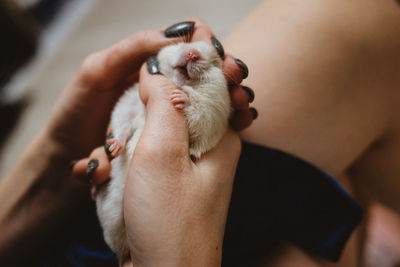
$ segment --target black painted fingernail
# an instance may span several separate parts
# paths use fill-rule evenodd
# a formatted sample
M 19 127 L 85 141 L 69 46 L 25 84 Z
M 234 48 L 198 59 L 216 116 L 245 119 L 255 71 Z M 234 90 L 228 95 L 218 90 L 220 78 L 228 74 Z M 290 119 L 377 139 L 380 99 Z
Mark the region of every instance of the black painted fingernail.
M 215 48 L 216 48 L 217 52 L 222 59 L 226 58 L 225 57 L 225 54 L 224 49 L 222 45 L 219 41 L 219 40 L 214 37 L 212 37 L 211 40 L 212 43 Z
M 252 103 L 254 101 L 255 95 L 254 91 L 250 88 L 246 86 L 242 86 L 243 89 L 248 93 L 249 97 L 249 103 Z
M 158 60 L 156 55 L 149 57 L 147 61 L 147 68 L 150 74 L 154 75 L 157 74 L 161 74 L 159 70 L 159 65 Z
M 255 108 L 251 107 L 250 109 L 253 114 L 253 120 L 255 120 L 258 116 L 258 112 Z
M 107 143 L 107 140 L 114 138 L 113 134 L 111 132 L 106 138 L 104 145 L 104 149 L 107 155 L 110 156 L 111 156 L 111 151 L 110 153 L 109 148 L 111 145 Z
M 246 79 L 247 78 L 249 73 L 248 68 L 244 62 L 239 59 L 237 59 L 237 58 L 233 60 L 239 65 L 242 70 L 242 75 L 243 79 Z
M 165 37 L 169 38 L 178 37 L 184 36 L 192 33 L 194 29 L 195 23 L 196 22 L 190 21 L 186 21 L 184 22 L 180 22 L 173 25 L 167 28 L 164 32 Z
M 90 160 L 87 166 L 86 171 L 87 176 L 90 177 L 92 176 L 94 171 L 99 165 L 99 161 L 97 159 L 93 159 L 91 160 Z
M 104 149 L 107 155 L 107 156 L 111 156 L 111 151 L 110 153 L 109 149 L 111 145 L 106 142 L 104 145 Z

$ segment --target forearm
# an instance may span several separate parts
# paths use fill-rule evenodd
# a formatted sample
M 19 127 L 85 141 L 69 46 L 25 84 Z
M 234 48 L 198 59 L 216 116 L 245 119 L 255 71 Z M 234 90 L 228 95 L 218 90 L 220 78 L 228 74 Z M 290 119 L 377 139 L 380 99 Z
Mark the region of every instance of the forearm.
M 70 160 L 59 147 L 48 138 L 45 133 L 41 133 L 32 143 L 8 175 L 1 180 L 0 187 L 0 228 L 3 232 L 0 236 L 0 265 L 9 260 L 13 261 L 27 253 L 33 253 L 39 249 L 51 239 L 47 238 L 62 225 L 62 221 L 65 217 L 57 216 L 68 211 L 68 207 L 72 206 L 70 201 L 77 201 L 85 188 L 70 179 L 68 161 Z

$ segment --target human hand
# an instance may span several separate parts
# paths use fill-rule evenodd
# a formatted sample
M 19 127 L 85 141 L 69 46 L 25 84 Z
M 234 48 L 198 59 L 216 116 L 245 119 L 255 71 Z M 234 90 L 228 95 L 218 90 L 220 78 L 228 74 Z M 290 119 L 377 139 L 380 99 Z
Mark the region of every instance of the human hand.
M 230 194 L 233 177 L 237 159 L 239 153 L 240 147 L 237 141 L 237 154 L 233 153 L 234 159 L 227 158 L 223 157 L 224 153 L 223 151 L 227 148 L 228 155 L 230 155 L 229 150 L 226 146 L 230 146 L 231 149 L 235 147 L 232 143 L 233 139 L 238 137 L 230 131 L 229 134 L 226 134 L 221 143 L 222 150 L 219 152 L 214 152 L 220 155 L 209 161 L 212 157 L 209 160 L 207 156 L 203 156 L 201 161 L 196 163 L 194 166 L 190 159 L 188 151 L 184 151 L 184 152 L 181 156 L 185 155 L 186 158 L 184 159 L 189 166 L 185 167 L 190 167 L 195 166 L 196 168 L 189 172 L 184 175 L 196 176 L 201 179 L 202 173 L 201 173 L 203 168 L 206 170 L 208 167 L 204 167 L 197 169 L 197 164 L 200 164 L 202 166 L 206 166 L 211 167 L 213 171 L 209 171 L 204 175 L 206 180 L 215 178 L 215 176 L 219 171 L 225 174 L 229 181 L 228 186 L 228 193 L 221 195 L 224 201 L 218 201 L 218 203 L 222 203 L 218 212 L 215 212 L 218 218 L 207 216 L 203 217 L 204 221 L 203 223 L 208 225 L 213 222 L 216 223 L 220 230 L 217 236 L 214 231 L 210 236 L 210 238 L 217 242 L 216 245 L 219 246 L 219 251 L 215 252 L 214 247 L 211 251 L 207 251 L 207 253 L 212 252 L 212 255 L 216 256 L 214 260 L 219 258 L 218 256 L 221 250 L 222 238 L 224 229 L 226 214 L 230 197 Z M 242 61 L 240 66 L 238 61 L 237 63 L 232 57 L 227 56 L 225 59 L 225 72 L 229 82 L 231 89 L 232 102 L 234 107 L 236 107 L 236 111 L 232 117 L 232 126 L 239 126 L 238 129 L 243 128 L 247 126 L 251 123 L 253 114 L 252 110 L 248 109 L 248 105 L 249 101 L 255 95 L 251 95 L 251 90 L 249 94 L 246 94 L 246 92 L 242 87 L 238 86 L 243 78 L 248 75 L 244 73 L 245 67 Z M 89 170 L 95 170 L 92 174 L 93 181 L 95 184 L 102 183 L 108 176 L 110 169 L 107 156 L 105 154 L 103 148 L 99 148 L 94 150 L 90 158 L 97 158 L 97 162 L 101 161 L 100 162 L 100 166 L 97 165 L 89 164 Z M 147 82 L 148 78 L 142 78 L 140 84 L 141 84 L 140 88 L 143 101 L 146 105 L 149 99 L 156 99 L 158 97 L 149 98 L 149 94 L 154 93 L 155 87 L 162 90 L 155 94 L 157 96 L 162 92 L 165 96 L 169 96 L 170 89 L 176 88 L 176 86 L 169 81 L 159 82 L 154 84 Z M 165 129 L 160 122 L 166 123 L 164 122 L 168 121 L 163 119 L 161 121 L 157 120 L 157 122 L 148 128 L 152 129 L 147 131 L 151 137 L 147 139 L 158 140 L 175 136 L 174 134 L 170 135 L 158 134 L 161 132 L 160 129 Z M 198 24 L 197 32 L 192 36 L 195 38 L 197 33 L 197 37 L 202 36 L 212 36 L 211 31 L 204 25 Z M 162 101 L 156 100 L 157 104 L 153 104 L 161 113 L 164 108 L 168 107 L 164 105 L 170 105 L 169 101 L 165 101 L 169 97 L 162 97 L 157 99 L 164 99 Z M 138 229 L 134 232 L 147 239 L 150 235 L 148 233 L 144 233 L 139 229 L 144 229 L 144 224 L 139 222 L 139 227 L 135 227 L 132 229 Z M 80 169 L 81 173 L 87 165 L 90 159 L 85 159 L 76 164 L 75 169 L 78 170 Z M 175 170 L 175 166 L 170 166 L 169 170 L 164 170 L 161 168 L 157 169 L 158 173 L 156 174 L 153 173 L 153 177 L 162 176 L 164 172 L 167 175 L 168 171 Z M 196 196 L 193 200 L 197 202 L 196 198 L 201 195 L 203 199 L 208 200 L 217 198 L 211 193 L 209 198 L 204 192 Z M 159 203 L 166 202 L 155 199 L 154 196 L 147 195 L 143 197 L 147 201 Z M 221 163 L 230 164 L 234 166 L 231 171 L 227 173 L 225 168 L 220 169 Z M 143 166 L 145 170 L 149 168 L 153 168 L 155 162 L 151 160 L 147 160 L 145 166 Z M 205 193 L 209 192 L 215 192 L 217 187 L 215 185 L 215 180 L 213 186 L 211 182 L 208 187 L 209 190 L 205 189 Z M 171 161 L 177 160 L 179 163 L 183 160 L 168 153 Z M 155 210 L 152 217 L 162 216 L 162 218 L 167 218 Z M 177 123 L 173 123 L 170 126 L 167 122 L 166 128 L 172 128 L 175 130 L 179 129 L 173 125 Z M 188 140 L 184 140 L 185 141 L 179 143 L 187 148 L 188 148 Z M 182 133 L 184 133 L 181 137 L 186 136 L 187 139 L 187 127 L 185 123 L 185 128 Z M 216 39 L 207 38 L 213 43 L 217 42 Z M 135 154 L 137 153 L 141 154 L 140 149 L 136 148 Z M 220 55 L 221 50 L 218 50 L 222 48 L 221 46 L 216 46 Z M 188 249 L 187 245 L 182 245 L 181 248 L 184 249 Z M 134 198 L 140 197 L 140 195 L 133 193 Z M 161 189 L 165 186 L 159 185 L 156 187 Z M 146 77 L 146 73 L 142 73 L 141 77 Z M 148 113 L 155 109 L 152 109 L 147 109 Z M 139 214 L 139 216 L 132 216 L 135 217 L 146 217 Z M 145 211 L 142 210 L 135 213 L 142 213 Z M 152 120 L 148 123 L 151 124 L 156 120 Z M 198 227 L 194 227 L 193 230 L 198 230 Z M 173 144 L 173 148 L 179 148 L 179 146 L 174 146 Z M 137 259 L 140 258 L 139 255 L 135 255 Z M 193 185 L 193 189 L 195 189 L 197 185 Z M 143 192 L 139 188 L 138 193 Z M 193 170 L 195 170 L 199 173 L 194 173 Z M 210 257 L 203 258 L 210 260 Z M 224 178 L 218 174 L 219 178 Z M 155 220 L 155 222 L 159 222 L 161 220 Z M 174 245 L 175 249 L 178 249 L 178 247 Z M 143 142 L 141 141 L 138 143 L 143 144 Z M 150 175 L 148 172 L 145 176 Z M 156 137 L 154 133 L 158 133 Z M 216 147 L 213 151 L 217 151 Z M 172 208 L 174 206 L 167 205 Z M 93 169 L 93 166 L 98 167 Z M 162 79 L 166 80 L 163 76 Z M 196 184 L 199 185 L 201 188 L 201 184 Z M 242 107 L 242 110 L 238 109 Z M 211 203 L 207 204 L 211 206 Z M 139 241 L 139 245 L 142 245 Z M 158 244 L 155 241 L 154 244 Z M 183 121 L 184 122 L 184 119 L 180 119 Z M 221 193 L 220 189 L 218 192 Z M 158 112 L 153 113 L 157 114 Z M 204 161 L 205 163 L 201 163 Z M 204 236 L 203 234 L 200 236 Z M 211 176 L 208 178 L 206 177 Z
M 240 151 L 240 142 L 237 135 L 232 130 L 228 130 L 217 147 L 202 156 L 200 160 L 193 164 L 189 156 L 188 131 L 183 114 L 175 109 L 170 103 L 169 96 L 176 87 L 172 82 L 160 75 L 150 76 L 144 67 L 141 72 L 140 85 L 141 94 L 145 96 L 143 100 L 146 105 L 146 124 L 134 154 L 127 181 L 124 199 L 124 212 L 129 243 L 132 250 L 133 264 L 150 265 L 159 265 L 161 261 L 175 265 L 191 265 L 196 264 L 208 266 L 220 264 L 223 235 L 234 175 Z M 97 148 L 91 155 L 99 160 L 100 164 L 93 174 L 97 183 L 100 175 L 108 175 L 110 168 L 103 148 Z M 84 159 L 75 165 L 75 169 L 84 169 L 89 159 Z
M 102 51 L 93 54 L 86 59 L 74 77 L 61 94 L 50 117 L 50 122 L 25 151 L 6 177 L 1 179 L 0 188 L 0 226 L 7 234 L 0 237 L 0 265 L 4 265 L 4 258 L 17 258 L 9 251 L 14 251 L 18 255 L 37 252 L 41 246 L 53 238 L 48 237 L 56 234 L 62 241 L 62 234 L 70 233 L 74 234 L 84 228 L 82 221 L 88 222 L 89 212 L 93 208 L 87 194 L 89 187 L 78 183 L 71 174 L 70 164 L 73 159 L 85 156 L 95 147 L 103 142 L 103 136 L 113 107 L 123 90 L 136 81 L 140 67 L 147 58 L 164 46 L 183 38 L 167 38 L 162 30 L 140 32 Z M 40 233 L 40 240 L 34 237 Z M 76 219 L 84 216 L 85 220 Z M 80 227 L 75 227 L 78 222 Z
M 56 104 L 50 119 L 49 125 L 46 129 L 46 138 L 57 144 L 65 157 L 71 160 L 87 155 L 91 150 L 102 143 L 111 112 L 116 102 L 125 89 L 137 81 L 139 69 L 145 60 L 164 46 L 175 42 L 182 41 L 182 37 L 167 38 L 161 30 L 149 30 L 137 33 L 102 51 L 93 53 L 86 58 L 75 75 L 63 91 Z
M 144 67 L 140 74 L 140 82 L 139 86 L 143 101 L 146 106 L 146 123 L 141 137 L 136 147 L 127 178 L 124 197 L 124 212 L 128 242 L 130 246 L 133 263 L 140 265 L 158 265 L 162 262 L 176 266 L 183 265 L 187 266 L 196 265 L 207 266 L 220 265 L 220 260 L 225 223 L 229 204 L 235 170 L 240 151 L 240 142 L 238 136 L 229 128 L 218 146 L 202 156 L 200 160 L 193 163 L 189 155 L 189 145 L 187 125 L 182 112 L 177 111 L 170 102 L 169 97 L 171 93 L 177 86 L 162 76 L 150 76 Z
M 139 68 L 147 58 L 166 45 L 176 42 L 189 39 L 193 41 L 206 40 L 213 43 L 219 50 L 220 55 L 224 55 L 223 48 L 206 25 L 200 21 L 196 21 L 195 27 L 186 27 L 186 37 L 180 32 L 168 31 L 155 30 L 143 31 L 135 34 L 102 51 L 94 53 L 86 58 L 75 76 L 66 87 L 57 102 L 51 116 L 49 126 L 46 130 L 46 137 L 52 140 L 63 150 L 63 154 L 73 159 L 87 155 L 91 150 L 102 143 L 112 109 L 123 91 L 137 81 Z M 247 67 L 239 61 L 226 54 L 224 62 L 224 69 L 230 86 L 232 94 L 241 100 L 233 102 L 236 109 L 232 126 L 236 131 L 248 127 L 256 113 L 255 109 L 249 109 L 248 103 L 254 98 L 254 94 L 250 88 L 240 86 L 243 77 L 247 76 Z
M 233 130 L 238 131 L 242 130 L 250 126 L 253 120 L 257 118 L 257 111 L 253 108 L 249 108 L 249 103 L 253 102 L 254 98 L 254 93 L 250 88 L 241 85 L 242 80 L 248 77 L 248 70 L 246 65 L 241 60 L 237 59 L 230 55 L 225 53 L 222 45 L 214 36 L 214 35 L 207 25 L 203 22 L 197 19 L 192 19 L 195 23 L 194 31 L 185 37 L 186 41 L 198 41 L 200 40 L 210 42 L 216 48 L 218 52 L 224 59 L 223 71 L 228 82 L 233 110 L 230 120 L 230 124 Z M 98 147 L 93 150 L 89 157 L 83 159 L 78 162 L 80 164 L 75 164 L 74 173 L 83 180 L 87 180 L 89 176 L 94 185 L 100 185 L 108 180 L 111 167 L 109 165 L 109 158 L 105 153 L 102 147 Z M 168 28 L 164 31 L 171 33 L 170 29 L 177 28 L 173 26 L 181 24 L 178 23 Z M 90 175 L 86 175 L 86 167 L 88 171 Z M 90 161 L 91 163 L 88 169 L 87 166 Z M 111 129 L 107 132 L 110 133 Z

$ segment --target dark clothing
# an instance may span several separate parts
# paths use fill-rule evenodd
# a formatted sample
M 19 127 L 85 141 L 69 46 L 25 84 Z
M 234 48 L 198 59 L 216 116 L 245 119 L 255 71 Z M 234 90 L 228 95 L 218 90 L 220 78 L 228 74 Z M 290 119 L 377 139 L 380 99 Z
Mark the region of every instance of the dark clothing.
M 332 261 L 337 261 L 351 233 L 360 222 L 363 214 L 361 206 L 328 174 L 300 159 L 282 152 L 248 143 L 243 143 L 242 153 L 238 165 L 227 222 L 223 250 L 223 266 L 258 266 L 268 257 L 268 253 L 274 251 L 282 241 L 287 241 L 295 244 L 305 251 Z M 104 246 L 100 229 L 95 235 L 101 245 L 102 249 L 85 247 L 81 244 L 74 244 L 64 253 L 64 257 L 55 263 L 42 266 L 118 266 L 115 256 Z

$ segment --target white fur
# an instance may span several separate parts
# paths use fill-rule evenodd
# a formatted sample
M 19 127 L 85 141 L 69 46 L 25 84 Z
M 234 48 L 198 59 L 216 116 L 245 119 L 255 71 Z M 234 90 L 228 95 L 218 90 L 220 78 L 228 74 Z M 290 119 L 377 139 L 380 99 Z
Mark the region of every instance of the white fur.
M 213 46 L 204 42 L 182 43 L 165 47 L 158 53 L 159 68 L 162 73 L 182 89 L 190 99 L 190 104 L 183 109 L 189 128 L 190 140 L 190 155 L 199 158 L 202 154 L 211 149 L 219 142 L 226 130 L 230 111 L 230 99 L 225 78 L 222 71 L 222 62 Z M 97 212 L 104 231 L 104 237 L 107 243 L 116 254 L 120 260 L 129 257 L 129 250 L 126 239 L 125 227 L 123 217 L 123 194 L 127 172 L 133 152 L 142 131 L 145 120 L 145 109 L 138 96 L 138 89 L 134 87 L 126 92 L 120 99 L 114 109 L 111 120 L 114 138 L 125 147 L 119 156 L 112 160 L 111 182 L 100 190 L 96 198 L 97 204 Z M 201 57 L 197 62 L 187 62 L 186 57 L 187 53 L 194 49 L 200 53 Z M 178 68 L 186 66 L 187 74 L 183 73 Z

